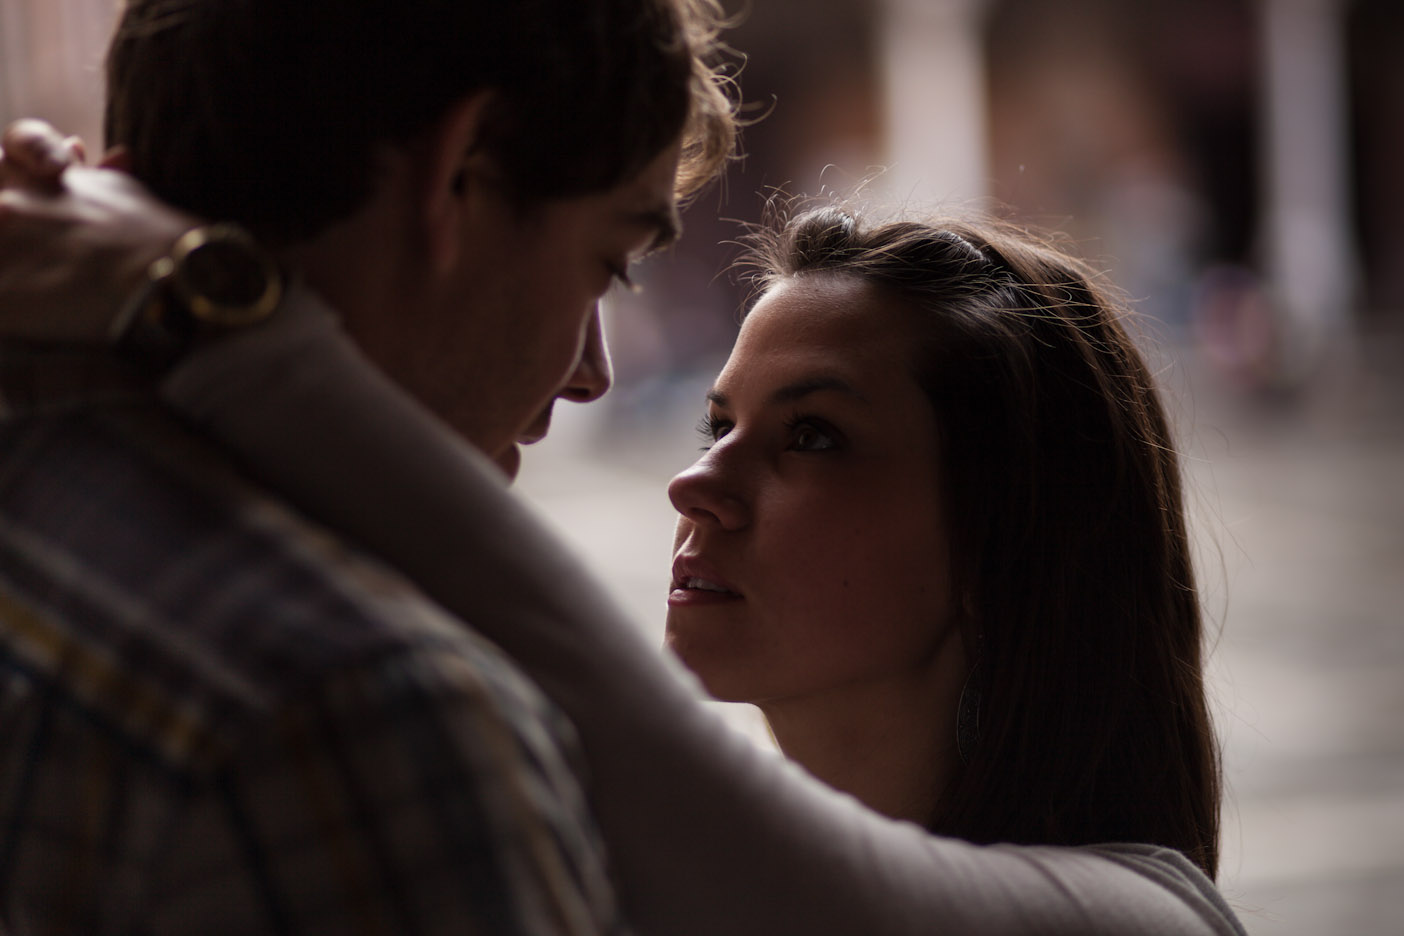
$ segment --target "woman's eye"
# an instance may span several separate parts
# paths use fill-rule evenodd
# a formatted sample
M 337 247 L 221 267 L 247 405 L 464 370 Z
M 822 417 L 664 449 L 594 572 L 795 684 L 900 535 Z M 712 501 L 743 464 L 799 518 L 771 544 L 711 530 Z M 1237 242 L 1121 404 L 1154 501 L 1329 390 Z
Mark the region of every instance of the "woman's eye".
M 732 427 L 733 423 L 709 413 L 704 415 L 697 425 L 697 431 L 704 441 L 703 451 L 709 448 L 718 441 L 728 433 Z
M 831 450 L 838 447 L 837 440 L 833 434 L 809 422 L 799 421 L 792 425 L 790 449 L 797 451 L 810 452 Z

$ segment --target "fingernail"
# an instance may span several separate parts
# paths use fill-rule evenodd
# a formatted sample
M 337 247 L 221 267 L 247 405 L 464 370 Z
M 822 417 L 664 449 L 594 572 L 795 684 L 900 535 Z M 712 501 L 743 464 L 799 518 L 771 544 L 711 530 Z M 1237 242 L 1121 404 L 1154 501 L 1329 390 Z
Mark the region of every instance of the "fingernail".
M 64 140 L 64 149 L 66 161 L 69 164 L 86 162 L 86 148 L 82 140 L 79 136 L 74 135 L 69 137 Z

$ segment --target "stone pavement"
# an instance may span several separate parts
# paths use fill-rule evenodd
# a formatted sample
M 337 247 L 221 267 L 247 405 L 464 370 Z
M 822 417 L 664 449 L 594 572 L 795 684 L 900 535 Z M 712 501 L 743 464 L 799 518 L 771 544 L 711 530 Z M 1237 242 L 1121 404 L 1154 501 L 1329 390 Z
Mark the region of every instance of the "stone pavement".
M 1164 370 L 1168 392 L 1183 424 L 1205 606 L 1218 637 L 1211 664 L 1211 687 L 1224 740 L 1227 788 L 1221 885 L 1253 936 L 1394 936 L 1404 931 L 1404 516 L 1404 363 L 1395 343 L 1365 348 L 1354 364 L 1298 398 L 1273 400 L 1235 391 L 1228 382 L 1190 363 Z M 521 488 L 544 509 L 652 634 L 661 633 L 673 515 L 664 490 L 667 478 L 695 455 L 690 429 L 700 412 L 703 383 L 672 388 L 685 402 L 634 434 L 620 432 L 618 412 L 561 406 L 554 437 L 528 453 Z M 748 707 L 726 707 L 739 726 L 764 740 Z
M 1188 414 L 1195 426 L 1191 473 L 1198 495 L 1195 513 L 1207 609 L 1223 626 L 1212 669 L 1227 778 L 1222 883 L 1252 933 L 1288 936 L 1404 933 L 1404 407 L 1403 359 L 1392 342 L 1361 355 L 1352 371 L 1329 378 L 1307 399 L 1275 402 L 1232 395 L 1205 374 L 1195 375 Z

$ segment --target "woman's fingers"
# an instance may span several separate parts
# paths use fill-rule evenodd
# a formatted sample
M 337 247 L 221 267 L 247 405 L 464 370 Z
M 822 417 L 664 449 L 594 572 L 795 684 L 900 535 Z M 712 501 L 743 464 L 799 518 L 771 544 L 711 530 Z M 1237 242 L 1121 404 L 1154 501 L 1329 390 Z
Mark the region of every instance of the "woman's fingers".
M 87 153 L 86 146 L 82 139 L 76 135 L 72 135 L 65 138 L 64 144 L 71 156 L 75 164 L 86 165 L 87 161 Z
M 20 338 L 33 341 L 100 342 L 107 340 L 110 324 L 123 304 L 144 281 L 150 263 L 167 252 L 174 240 L 199 221 L 160 202 L 133 178 L 119 171 L 71 166 L 51 187 L 23 183 L 0 188 L 0 338 Z
M 62 135 L 53 126 L 42 120 L 27 118 L 11 122 L 0 138 L 0 186 L 27 186 L 43 188 L 53 188 L 59 185 L 62 174 L 69 166 L 82 164 L 86 158 L 86 150 L 79 137 Z

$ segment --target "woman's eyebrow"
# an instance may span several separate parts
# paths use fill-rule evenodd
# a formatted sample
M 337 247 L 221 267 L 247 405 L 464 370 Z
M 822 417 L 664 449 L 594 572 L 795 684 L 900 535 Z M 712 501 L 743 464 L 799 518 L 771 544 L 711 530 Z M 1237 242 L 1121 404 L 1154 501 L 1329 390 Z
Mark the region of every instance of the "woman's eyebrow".
M 868 398 L 846 380 L 835 375 L 816 375 L 786 384 L 772 391 L 767 400 L 767 405 L 781 405 L 795 402 L 805 397 L 818 392 L 837 392 L 851 397 L 865 404 L 870 404 Z M 729 405 L 728 396 L 713 388 L 706 395 L 707 401 L 724 408 Z

